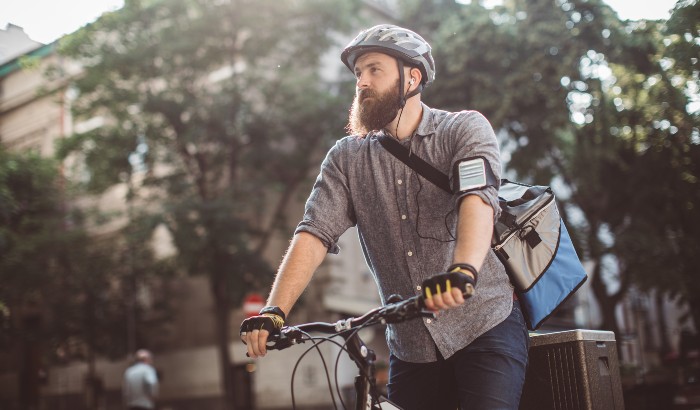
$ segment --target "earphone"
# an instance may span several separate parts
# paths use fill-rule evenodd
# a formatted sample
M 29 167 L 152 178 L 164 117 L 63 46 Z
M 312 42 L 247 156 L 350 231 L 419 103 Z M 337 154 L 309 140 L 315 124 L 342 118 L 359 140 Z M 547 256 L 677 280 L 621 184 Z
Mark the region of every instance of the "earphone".
M 408 83 L 411 85 L 413 85 L 415 81 L 415 78 L 411 78 L 410 82 Z

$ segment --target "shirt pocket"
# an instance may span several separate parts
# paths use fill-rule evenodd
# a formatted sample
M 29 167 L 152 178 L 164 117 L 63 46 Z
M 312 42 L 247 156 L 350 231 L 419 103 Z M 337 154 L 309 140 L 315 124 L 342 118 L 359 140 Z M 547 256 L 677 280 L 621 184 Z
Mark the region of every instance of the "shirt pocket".
M 456 237 L 455 230 L 456 226 L 455 221 L 454 212 L 449 213 L 449 214 L 437 217 L 425 217 L 421 215 L 417 219 L 417 235 L 423 239 L 432 239 L 444 242 L 454 241 Z

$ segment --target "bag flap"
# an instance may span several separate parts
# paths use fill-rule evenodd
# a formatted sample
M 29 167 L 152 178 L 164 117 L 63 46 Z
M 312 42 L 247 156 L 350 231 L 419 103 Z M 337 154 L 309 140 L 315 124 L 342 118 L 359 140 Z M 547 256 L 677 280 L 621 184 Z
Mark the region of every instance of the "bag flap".
M 494 243 L 498 243 L 504 240 L 509 234 L 532 218 L 533 214 L 537 213 L 551 201 L 554 199 L 554 195 L 550 188 L 546 186 L 531 186 L 512 182 L 504 180 L 499 190 L 499 202 L 501 209 L 501 214 L 494 228 Z

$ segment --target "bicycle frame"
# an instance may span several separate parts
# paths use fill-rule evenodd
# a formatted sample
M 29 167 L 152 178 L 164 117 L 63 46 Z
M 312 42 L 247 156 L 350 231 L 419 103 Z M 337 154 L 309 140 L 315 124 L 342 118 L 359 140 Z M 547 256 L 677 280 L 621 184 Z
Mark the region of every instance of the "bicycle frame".
M 358 331 L 351 331 L 348 338 L 344 337 L 347 333 L 340 334 L 346 341 L 346 348 L 349 355 L 359 369 L 359 373 L 355 378 L 354 382 L 356 394 L 355 405 L 355 410 L 366 410 L 374 408 L 373 398 L 372 393 L 378 398 L 376 391 L 376 387 L 375 366 L 376 356 L 373 350 L 369 349 L 360 338 Z

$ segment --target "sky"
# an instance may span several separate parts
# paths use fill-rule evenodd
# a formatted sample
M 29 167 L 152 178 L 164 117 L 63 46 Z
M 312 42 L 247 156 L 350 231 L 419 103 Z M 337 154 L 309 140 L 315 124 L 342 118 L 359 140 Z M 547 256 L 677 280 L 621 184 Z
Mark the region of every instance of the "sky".
M 93 21 L 104 12 L 120 8 L 123 4 L 123 0 L 70 0 L 66 1 L 46 0 L 0 0 L 0 28 L 5 29 L 8 23 L 23 27 L 25 32 L 34 40 L 43 43 L 50 43 L 64 35 L 75 31 L 84 25 Z M 668 18 L 670 9 L 675 5 L 676 0 L 607 0 L 606 2 L 615 10 L 622 19 L 649 19 Z

